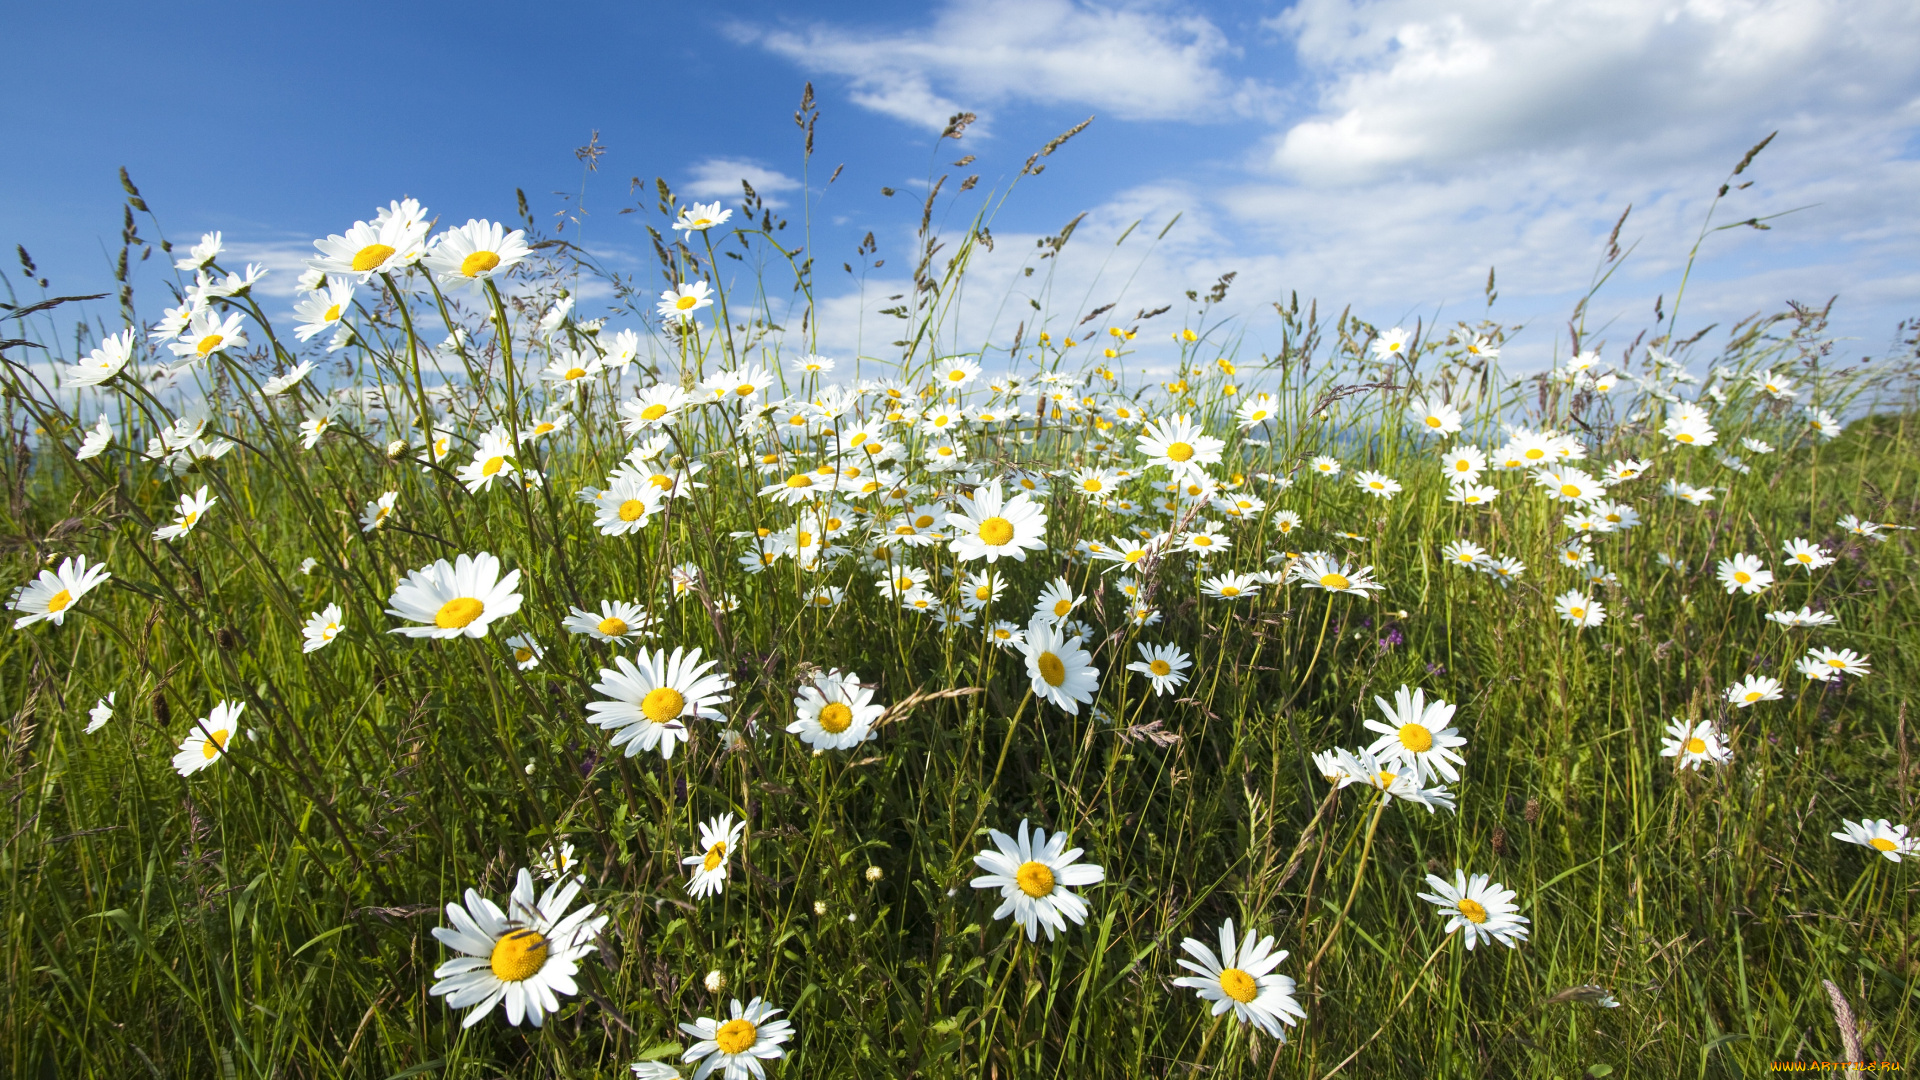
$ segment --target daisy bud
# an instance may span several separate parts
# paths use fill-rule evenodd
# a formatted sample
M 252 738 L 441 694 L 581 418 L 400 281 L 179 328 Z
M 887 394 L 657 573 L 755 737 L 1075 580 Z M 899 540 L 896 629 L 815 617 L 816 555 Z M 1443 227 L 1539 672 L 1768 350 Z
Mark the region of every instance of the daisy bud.
M 825 901 L 816 901 L 813 906 L 814 913 L 818 916 L 826 916 L 828 909 Z
M 390 442 L 386 448 L 386 455 L 389 459 L 399 457 L 407 448 L 407 442 L 402 439 L 397 439 Z
M 704 979 L 704 985 L 708 992 L 716 994 L 721 993 L 726 987 L 728 982 L 724 974 L 717 969 L 708 971 Z
M 869 866 L 865 872 L 866 880 L 870 882 L 878 882 L 882 880 L 884 876 L 884 871 L 879 866 Z

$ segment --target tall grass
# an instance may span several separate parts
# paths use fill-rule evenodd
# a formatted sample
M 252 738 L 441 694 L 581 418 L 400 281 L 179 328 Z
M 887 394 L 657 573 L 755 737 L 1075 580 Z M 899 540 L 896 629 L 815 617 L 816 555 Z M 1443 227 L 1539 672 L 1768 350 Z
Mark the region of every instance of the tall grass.
M 776 1076 L 1327 1076 L 1455 1076 L 1751 1076 L 1775 1059 L 1838 1059 L 1846 1048 L 1823 979 L 1852 1006 L 1863 1054 L 1900 1059 L 1916 1046 L 1913 867 L 1829 837 L 1848 818 L 1914 819 L 1906 704 L 1918 657 L 1912 533 L 1863 540 L 1837 520 L 1920 522 L 1920 443 L 1909 367 L 1835 362 L 1820 311 L 1794 308 L 1689 342 L 1668 322 L 1601 363 L 1635 378 L 1606 393 L 1561 370 L 1518 379 L 1459 344 L 1502 327 L 1431 328 L 1383 359 L 1376 326 L 1288 300 L 1278 353 L 1238 355 L 1223 281 L 1179 311 L 1130 319 L 1032 307 L 1014 335 L 963 343 L 956 307 L 970 263 L 991 241 L 990 212 L 945 235 L 939 185 L 925 203 L 913 289 L 895 305 L 900 338 L 856 362 L 919 405 L 992 406 L 1006 419 L 965 429 L 966 469 L 933 473 L 919 455 L 936 437 L 902 426 L 913 496 L 841 496 L 860 510 L 832 560 L 744 571 L 745 533 L 791 527 L 798 511 L 755 494 L 770 479 L 860 459 L 833 434 L 891 407 L 878 392 L 797 437 L 724 402 L 687 409 L 658 459 L 704 483 L 632 538 L 602 537 L 575 491 L 600 486 L 635 444 L 615 410 L 639 389 L 763 362 L 780 378 L 757 402 L 831 402 L 857 358 L 823 378 L 800 368 L 816 337 L 811 258 L 750 190 L 733 222 L 705 234 L 668 231 L 681 205 L 662 182 L 652 219 L 664 285 L 712 280 L 720 299 L 684 334 L 652 314 L 648 290 L 550 236 L 496 288 L 452 295 L 415 268 L 361 286 L 341 352 L 300 344 L 247 293 L 210 302 L 246 317 L 251 346 L 157 377 L 148 352 L 100 390 L 65 390 L 47 356 L 72 363 L 103 331 L 54 332 L 66 309 L 15 296 L 5 356 L 7 586 L 82 552 L 115 575 L 56 625 L 0 630 L 0 710 L 8 719 L 0 855 L 6 925 L 0 1071 L 13 1076 L 615 1076 L 636 1059 L 677 1060 L 681 1024 L 757 994 L 788 1011 L 797 1031 Z M 518 869 L 567 841 L 608 924 L 560 1014 L 538 1029 L 463 1018 L 427 992 L 447 951 L 429 934 L 468 887 L 501 899 Z M 1437 450 L 1505 442 L 1504 422 L 1570 434 L 1594 469 L 1616 458 L 1650 458 L 1649 474 L 1611 489 L 1644 523 L 1591 541 L 1618 583 L 1595 591 L 1610 617 L 1575 631 L 1552 608 L 1583 576 L 1556 563 L 1566 512 L 1523 469 L 1492 474 L 1502 494 L 1486 509 L 1451 504 Z M 654 646 L 699 646 L 734 679 L 733 699 L 672 758 L 619 755 L 585 711 L 617 648 L 562 631 L 568 608 L 636 600 L 656 618 Z M 965 572 L 945 545 L 882 547 L 893 514 L 1021 474 L 1049 484 L 1045 553 L 996 566 L 1008 590 L 972 627 L 903 610 L 874 586 L 890 565 L 922 567 L 945 607 Z M 1309 755 L 1369 743 L 1373 700 L 1405 684 L 1457 704 L 1466 761 L 1453 813 L 1330 787 Z M 1028 820 L 1065 831 L 1106 871 L 1085 924 L 1030 944 L 969 883 L 988 834 Z M 1185 936 L 1211 942 L 1222 919 L 1277 936 L 1307 1018 L 1279 1045 L 1170 985 Z M 402 638 L 384 607 L 408 570 L 482 550 L 520 572 L 525 605 L 483 640 Z M 992 620 L 1026 623 L 1033 597 L 1058 574 L 1080 592 L 1100 691 L 1074 715 L 1034 700 L 1022 656 L 985 641 Z M 1165 474 L 1139 467 L 1136 418 L 1177 412 L 1228 442 L 1216 479 L 1267 504 L 1238 520 L 1206 508 L 1152 509 Z M 892 709 L 870 744 L 817 756 L 785 731 L 802 681 L 831 667 L 857 672 Z M 1532 937 L 1466 951 L 1419 892 L 1460 866 L 1515 888 Z M 1233 546 L 1205 560 L 1169 552 L 1133 572 L 1162 621 L 1139 628 L 1109 566 L 1074 552 L 1078 541 L 1191 529 L 1220 520 Z M 1313 549 L 1373 568 L 1386 589 L 1370 599 L 1271 580 L 1251 602 L 1201 596 L 1205 576 L 1274 570 Z M 470 494 L 452 475 L 481 435 L 565 412 L 571 425 L 517 452 L 544 480 Z M 695 902 L 684 888 L 698 822 L 725 811 L 749 824 L 724 893 Z M 244 702 L 246 737 L 190 778 L 169 765 L 179 740 L 220 700 Z M 238 448 L 176 471 L 140 452 L 183 413 Z M 1673 717 L 1720 723 L 1733 761 L 1693 772 L 1659 753 Z M 635 363 L 575 383 L 538 381 L 552 357 L 605 354 L 622 326 L 643 332 Z M 1162 697 L 1125 670 L 1141 640 L 1190 651 L 1192 682 Z M 1681 448 L 1658 433 L 1675 391 L 1710 405 L 1719 445 Z M 1870 676 L 1810 683 L 1792 669 L 1810 642 L 1871 654 Z M 1129 465 L 1133 517 L 1080 496 L 1065 469 Z M 1528 566 L 1512 586 L 1444 563 L 1441 547 L 1463 537 Z M 1712 568 L 1738 551 L 1761 555 L 1780 577 L 1766 594 L 1728 595 Z M 153 540 L 179 495 L 205 484 L 220 501 L 183 539 Z M 1445 399 L 1468 414 L 1464 433 L 1436 441 L 1405 417 L 1411 403 Z M 1753 672 L 1780 677 L 1786 697 L 1736 711 L 1722 692 Z M 331 602 L 345 613 L 339 639 L 303 654 L 301 623 Z M 957 395 L 929 380 L 936 361 L 975 358 L 986 373 Z M 1813 575 L 1788 569 L 1780 545 L 1797 536 L 1839 557 Z M 1839 616 L 1836 628 L 1786 630 L 1762 616 L 1808 604 Z M 1243 432 L 1231 410 L 1257 391 L 1275 395 L 1274 418 Z M 1813 403 L 1851 420 L 1838 439 L 1818 439 L 1798 406 Z M 304 356 L 324 366 L 283 396 L 258 389 Z M 116 434 L 106 454 L 77 460 L 78 439 L 103 414 Z M 398 506 L 385 526 L 362 532 L 361 506 L 391 489 Z M 295 426 L 328 404 L 344 410 L 310 450 Z M 522 671 L 502 641 L 519 633 L 545 647 L 539 666 Z M 1385 502 L 1351 482 L 1364 467 L 1405 485 Z M 1667 479 L 1717 490 L 1706 506 L 1659 495 Z M 1792 406 L 1755 388 L 1767 370 L 1796 380 Z M 1034 249 L 1043 282 L 1072 227 Z M 88 708 L 112 692 L 114 719 L 89 736 Z M 428 428 L 453 433 L 447 457 L 427 454 Z M 129 181 L 128 251 L 145 205 Z M 1346 464 L 1337 479 L 1311 473 L 1317 454 Z M 691 563 L 699 584 L 675 592 L 672 569 Z M 562 295 L 588 300 L 542 327 Z

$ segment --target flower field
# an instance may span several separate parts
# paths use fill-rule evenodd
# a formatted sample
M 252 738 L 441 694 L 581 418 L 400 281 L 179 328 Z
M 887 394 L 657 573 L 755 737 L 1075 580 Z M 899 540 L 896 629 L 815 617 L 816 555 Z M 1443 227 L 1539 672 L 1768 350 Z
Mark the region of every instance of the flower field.
M 1914 339 L 1872 362 L 1840 357 L 1820 309 L 1794 305 L 1723 328 L 1686 325 L 1683 293 L 1645 329 L 1563 327 L 1551 370 L 1514 375 L 1500 364 L 1514 326 L 1485 321 L 1385 327 L 1286 297 L 1272 353 L 1244 349 L 1226 278 L 1161 311 L 1049 307 L 1046 282 L 1072 227 L 1033 248 L 1008 325 L 965 340 L 961 285 L 995 243 L 986 218 L 942 230 L 932 184 L 907 286 L 864 355 L 822 356 L 812 253 L 748 188 L 739 206 L 682 202 L 663 183 L 642 207 L 659 265 L 629 276 L 535 227 L 399 199 L 317 241 L 290 319 L 263 307 L 261 266 L 229 266 L 221 234 L 170 245 L 129 178 L 117 321 L 26 280 L 5 309 L 0 698 L 7 750 L 0 853 L 7 924 L 0 1071 L 11 1076 L 451 1077 L 1746 1076 L 1784 1059 L 1902 1058 L 1920 1032 L 1909 693 L 1920 662 L 1915 551 L 1920 495 Z M 155 311 L 135 302 L 129 261 L 171 259 L 178 288 Z

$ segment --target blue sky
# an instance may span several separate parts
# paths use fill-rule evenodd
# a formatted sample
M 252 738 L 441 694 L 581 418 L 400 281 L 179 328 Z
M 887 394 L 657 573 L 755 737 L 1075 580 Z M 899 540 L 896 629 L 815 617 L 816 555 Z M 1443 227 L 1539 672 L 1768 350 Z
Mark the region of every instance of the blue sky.
M 1256 352 L 1272 338 L 1266 303 L 1295 290 L 1380 323 L 1476 316 L 1488 266 L 1499 266 L 1502 318 L 1529 325 L 1508 357 L 1519 367 L 1544 364 L 1621 208 L 1636 207 L 1622 237 L 1640 245 L 1588 320 L 1624 345 L 1672 290 L 1708 197 L 1749 144 L 1780 129 L 1728 209 L 1730 219 L 1812 205 L 1764 232 L 1718 233 L 1688 300 L 1680 331 L 1834 293 L 1842 353 L 1882 352 L 1898 318 L 1920 313 L 1920 171 L 1914 133 L 1920 128 L 1920 6 L 1873 0 L 1561 0 L 1303 0 L 1296 4 L 973 0 L 932 4 L 722 2 L 694 8 L 645 4 L 203 4 L 186 11 L 145 4 L 14 5 L 3 46 L 15 110 L 0 131 L 0 243 L 26 245 L 57 292 L 107 291 L 119 230 L 118 166 L 126 165 L 176 243 L 219 228 L 235 253 L 268 262 L 283 295 L 312 237 L 340 231 L 389 199 L 412 194 L 445 220 L 512 217 L 516 186 L 547 216 L 585 188 L 584 242 L 621 269 L 648 270 L 638 215 L 618 216 L 634 175 L 734 203 L 742 173 L 797 218 L 801 161 L 792 115 L 803 81 L 814 81 L 822 110 L 812 182 L 844 163 L 841 179 L 817 198 L 814 251 L 824 265 L 842 262 L 869 229 L 901 269 L 929 175 L 981 173 L 981 188 L 948 211 L 957 221 L 1047 139 L 1091 114 L 1099 119 L 1020 190 L 993 223 L 1007 256 L 984 264 L 976 296 L 1005 295 L 1030 241 L 1085 210 L 1090 216 L 1059 270 L 1059 302 L 1154 307 L 1236 270 L 1230 303 Z M 881 280 L 862 299 L 842 275 L 823 274 L 825 345 L 882 352 L 852 329 L 891 288 Z M 982 116 L 962 146 L 936 145 L 939 126 L 958 107 Z M 590 178 L 572 154 L 596 128 L 606 152 Z M 1150 253 L 1144 240 L 1177 212 L 1181 223 Z M 1112 241 L 1136 218 L 1147 223 L 1116 253 Z M 996 306 L 982 301 L 966 315 L 982 328 Z M 150 273 L 142 306 L 161 299 Z

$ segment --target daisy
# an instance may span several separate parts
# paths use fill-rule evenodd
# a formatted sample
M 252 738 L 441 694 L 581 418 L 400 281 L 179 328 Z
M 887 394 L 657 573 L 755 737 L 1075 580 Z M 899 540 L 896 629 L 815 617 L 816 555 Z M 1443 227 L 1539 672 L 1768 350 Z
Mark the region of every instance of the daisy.
M 1425 880 L 1436 891 L 1432 894 L 1418 894 L 1420 898 L 1436 905 L 1447 918 L 1446 933 L 1465 930 L 1466 947 L 1471 951 L 1480 940 L 1497 941 L 1513 949 L 1528 936 L 1527 919 L 1518 915 L 1514 891 L 1490 881 L 1490 875 L 1478 874 L 1469 879 L 1463 870 L 1457 869 L 1453 883 L 1430 873 Z
M 1183 938 L 1182 948 L 1196 960 L 1180 959 L 1179 964 L 1196 974 L 1173 979 L 1173 985 L 1196 990 L 1201 999 L 1212 1002 L 1211 1016 L 1218 1016 L 1231 1011 L 1238 1022 L 1251 1023 L 1270 1036 L 1285 1042 L 1284 1025 L 1291 1026 L 1306 1015 L 1294 996 L 1295 980 L 1272 971 L 1290 955 L 1287 951 L 1272 952 L 1276 940 L 1271 936 L 1256 940 L 1256 931 L 1237 941 L 1233 920 L 1227 919 L 1219 931 L 1219 955 L 1196 938 Z
M 95 733 L 112 719 L 117 691 L 112 691 L 104 698 L 98 699 L 97 703 L 89 711 L 89 722 L 83 733 L 89 735 Z
M 1398 360 L 1404 356 L 1413 335 L 1403 328 L 1396 326 L 1375 339 L 1370 346 L 1371 351 L 1377 359 L 1390 360 Z
M 436 275 L 441 284 L 477 289 L 482 281 L 494 276 L 504 274 L 531 254 L 521 230 L 507 232 L 503 224 L 471 218 L 465 225 L 445 231 L 423 261 L 426 268 Z
M 600 642 L 622 643 L 631 640 L 651 637 L 652 617 L 636 604 L 623 601 L 603 600 L 598 614 L 573 606 L 562 627 L 572 634 L 584 634 Z
M 652 484 L 633 476 L 620 476 L 595 501 L 595 526 L 603 536 L 631 535 L 642 531 L 661 508 L 664 502 L 660 489 Z
M 702 381 L 700 385 L 711 401 L 731 401 L 736 403 L 744 410 L 752 404 L 753 400 L 776 381 L 776 375 L 766 367 L 751 363 L 738 369 L 718 372 Z
M 1717 568 L 1717 577 L 1730 595 L 1736 592 L 1753 595 L 1763 591 L 1773 583 L 1774 577 L 1771 571 L 1766 569 L 1758 557 L 1740 553 L 1729 559 L 1720 561 Z
M 245 347 L 248 343 L 242 325 L 242 316 L 238 313 L 231 313 L 223 320 L 215 313 L 197 314 L 185 333 L 177 340 L 169 344 L 168 349 L 177 356 L 188 358 L 189 362 L 204 359 L 213 353 Z
M 1188 680 L 1186 672 L 1192 662 L 1190 656 L 1175 645 L 1150 645 L 1142 641 L 1136 645 L 1142 659 L 1127 666 L 1127 670 L 1137 672 L 1149 678 L 1155 695 L 1163 695 L 1174 691 Z
M 303 652 L 311 653 L 330 643 L 342 630 L 342 612 L 337 604 L 329 604 L 325 609 L 310 616 L 303 628 L 304 645 Z
M 1610 503 L 1599 501 L 1592 504 L 1592 511 L 1607 527 L 1608 531 L 1624 531 L 1638 526 L 1641 522 L 1640 517 L 1635 509 L 1626 503 Z
M 340 323 L 353 301 L 355 287 L 350 281 L 341 280 L 330 283 L 325 292 L 314 292 L 294 307 L 293 315 L 301 321 L 295 328 L 295 337 L 304 342 L 327 331 Z
M 1778 700 L 1782 699 L 1781 682 L 1768 676 L 1749 675 L 1740 681 L 1728 687 L 1725 693 L 1726 700 L 1739 708 L 1746 708 L 1758 702 Z
M 664 291 L 657 306 L 657 313 L 664 319 L 675 319 L 684 325 L 691 322 L 698 310 L 712 305 L 711 290 L 706 281 L 690 283 L 681 282 L 676 288 Z
M 1461 445 L 1453 448 L 1442 458 L 1442 468 L 1451 483 L 1474 483 L 1487 467 L 1487 456 L 1479 448 L 1471 445 Z
M 1478 569 L 1491 560 L 1489 554 L 1476 543 L 1465 539 L 1458 539 L 1445 546 L 1442 550 L 1443 557 L 1450 564 L 1469 569 Z
M 1564 469 L 1543 469 L 1535 476 L 1536 484 L 1547 490 L 1552 499 L 1577 504 L 1585 503 L 1603 494 L 1603 489 L 1597 481 L 1581 470 L 1568 468 Z
M 1376 497 L 1388 500 L 1403 489 L 1401 484 L 1381 473 L 1363 470 L 1356 475 L 1355 482 L 1360 489 Z
M 579 866 L 575 846 L 570 842 L 563 841 L 557 845 L 550 844 L 533 857 L 533 868 L 542 880 L 555 881 L 575 870 Z
M 1309 587 L 1336 592 L 1345 592 L 1365 597 L 1372 591 L 1382 590 L 1383 586 L 1371 579 L 1373 567 L 1351 568 L 1324 553 L 1315 552 L 1307 554 L 1290 569 L 1292 580 Z
M 634 400 L 621 403 L 618 407 L 623 429 L 628 435 L 637 435 L 645 430 L 670 424 L 678 413 L 690 403 L 690 395 L 678 385 L 662 383 L 640 390 Z
M 1854 515 L 1846 515 L 1838 520 L 1837 525 L 1852 535 L 1878 543 L 1886 541 L 1886 537 L 1881 531 L 1889 526 L 1861 519 Z
M 792 1037 L 790 1021 L 773 1019 L 780 1011 L 756 996 L 744 1008 L 738 998 L 731 1001 L 731 1018 L 723 1021 L 700 1016 L 694 1023 L 680 1023 L 680 1030 L 697 1040 L 683 1053 L 682 1062 L 701 1062 L 691 1080 L 704 1080 L 709 1074 L 720 1071 L 724 1080 L 758 1080 L 765 1075 L 760 1061 L 781 1059 L 785 1053 L 780 1044 Z
M 1909 837 L 1907 825 L 1891 825 L 1888 819 L 1854 821 L 1843 819 L 1843 831 L 1831 834 L 1834 838 L 1866 847 L 1878 852 L 1891 861 L 1898 863 L 1904 856 L 1914 854 L 1916 847 L 1916 838 Z
M 1090 703 L 1098 689 L 1099 669 L 1091 665 L 1091 657 L 1075 639 L 1069 637 L 1061 627 L 1036 616 L 1028 625 L 1023 653 L 1032 691 L 1038 698 L 1050 702 L 1071 715 L 1077 715 L 1079 703 Z
M 794 703 L 798 719 L 785 729 L 818 751 L 849 749 L 873 737 L 873 726 L 885 712 L 885 707 L 872 702 L 874 690 L 861 686 L 857 674 L 834 669 L 815 677 L 810 684 L 800 687 Z
M 75 453 L 76 460 L 88 460 L 98 456 L 110 446 L 115 433 L 106 416 L 102 415 L 94 427 L 90 429 L 82 439 Z
M 1492 576 L 1503 589 L 1522 576 L 1526 569 L 1525 564 L 1516 557 L 1508 556 L 1493 559 L 1483 565 L 1483 569 Z
M 1424 435 L 1443 436 L 1459 432 L 1462 428 L 1462 415 L 1459 410 L 1447 404 L 1420 399 L 1411 404 L 1406 415 Z
M 180 745 L 172 761 L 173 768 L 184 778 L 210 766 L 226 754 L 228 745 L 237 734 L 237 720 L 246 707 L 244 703 L 230 703 L 223 700 L 216 705 L 208 716 L 197 720 Z
M 962 582 L 960 595 L 961 603 L 970 610 L 981 610 L 997 599 L 1005 589 L 1005 580 L 995 571 L 988 569 L 967 576 Z
M 304 380 L 314 369 L 313 362 L 303 361 L 279 375 L 269 378 L 262 383 L 260 392 L 263 397 L 273 397 L 281 395 Z
M 175 264 L 177 269 L 188 271 L 196 271 L 213 262 L 224 250 L 221 231 L 214 231 L 203 235 L 200 242 L 191 247 L 188 255 L 177 260 Z
M 506 645 L 510 649 L 518 670 L 524 671 L 537 667 L 543 655 L 543 650 L 532 637 L 525 635 L 514 635 L 506 639 Z
M 730 812 L 700 824 L 700 839 L 701 853 L 685 857 L 681 861 L 682 865 L 695 867 L 686 888 L 688 893 L 696 899 L 718 894 L 724 890 L 732 853 L 737 849 L 745 829 L 744 821 L 736 821 Z
M 975 889 L 999 889 L 1004 900 L 991 917 L 996 920 L 1012 915 L 1016 926 L 1025 927 L 1029 941 L 1036 940 L 1039 929 L 1045 928 L 1050 942 L 1068 923 L 1083 924 L 1090 909 L 1085 900 L 1070 890 L 1104 881 L 1104 868 L 1090 864 L 1074 865 L 1083 853 L 1081 848 L 1065 849 L 1068 839 L 1065 831 L 1048 834 L 1043 828 L 1030 831 L 1027 820 L 1021 822 L 1017 838 L 993 829 L 989 834 L 997 850 L 985 850 L 975 855 L 975 863 L 987 873 L 970 881 Z
M 1235 410 L 1238 426 L 1243 431 L 1247 431 L 1277 416 L 1277 401 L 1272 395 L 1264 393 L 1256 393 L 1242 402 Z
M 1063 577 L 1056 577 L 1042 591 L 1036 603 L 1033 618 L 1057 625 L 1066 620 L 1079 605 L 1087 598 L 1083 595 L 1077 595 L 1068 581 Z
M 948 545 L 962 563 L 983 557 L 991 564 L 1006 555 L 1024 563 L 1027 549 L 1045 551 L 1044 533 L 1048 515 L 1024 492 L 1004 500 L 999 480 L 974 488 L 971 497 L 957 498 L 958 510 L 946 514 L 946 522 L 956 533 Z
M 1784 545 L 1784 552 L 1794 564 L 1800 566 L 1809 572 L 1826 566 L 1834 562 L 1834 558 L 1819 545 L 1800 538 L 1795 538 Z
M 425 253 L 424 242 L 431 223 L 406 215 L 391 215 L 383 222 L 358 222 L 343 235 L 335 234 L 313 243 L 320 256 L 309 260 L 307 266 L 334 279 L 351 278 L 363 284 L 376 275 L 393 272 L 418 260 Z
M 694 203 L 682 208 L 678 217 L 672 225 L 673 230 L 689 232 L 703 231 L 723 224 L 731 218 L 732 209 L 722 209 L 721 203 L 717 201 L 710 204 Z
M 1837 624 L 1837 617 L 1828 612 L 1815 612 L 1807 605 L 1798 611 L 1767 612 L 1766 619 L 1786 627 L 1829 626 Z
M 1616 459 L 1605 473 L 1604 480 L 1609 483 L 1619 483 L 1637 478 L 1651 467 L 1651 462 L 1637 459 Z
M 46 619 L 61 626 L 73 604 L 90 591 L 110 579 L 112 575 L 100 564 L 89 566 L 86 555 L 65 558 L 55 570 L 42 570 L 37 579 L 17 588 L 9 601 L 11 609 L 23 613 L 14 623 L 16 630 Z
M 1818 646 L 1812 648 L 1802 662 L 1802 669 L 1809 678 L 1827 678 L 1837 681 L 1845 674 L 1860 677 L 1870 673 L 1869 656 L 1860 654 L 1850 649 L 1833 650 Z M 1818 677 L 1814 671 L 1822 672 Z
M 1452 484 L 1446 501 L 1469 506 L 1483 506 L 1492 503 L 1499 494 L 1498 489 L 1489 485 L 1481 485 L 1469 483 Z
M 491 1012 L 494 1004 L 503 1002 L 508 1023 L 518 1027 L 523 1018 L 540 1028 L 546 1015 L 559 1011 L 559 996 L 579 993 L 575 980 L 579 960 L 597 948 L 593 941 L 605 927 L 608 916 L 592 917 L 596 905 L 588 904 L 568 915 L 567 910 L 582 887 L 578 878 L 557 880 L 536 898 L 532 874 L 522 868 L 504 910 L 471 888 L 465 892 L 464 904 L 448 903 L 445 913 L 453 928 L 433 927 L 433 937 L 460 955 L 439 965 L 430 995 L 445 996 L 450 1008 L 471 1008 L 461 1026 L 470 1028 Z
M 1603 603 L 1577 591 L 1570 591 L 1555 598 L 1554 603 L 1556 612 L 1562 620 L 1572 624 L 1577 630 L 1599 625 L 1604 622 L 1606 615 Z
M 341 406 L 334 403 L 318 404 L 310 410 L 307 416 L 298 426 L 303 450 L 311 450 L 327 432 L 341 412 Z
M 1317 456 L 1312 459 L 1310 466 L 1314 472 L 1321 475 L 1332 476 L 1338 475 L 1342 468 L 1341 463 L 1335 458 L 1324 456 Z
M 1230 572 L 1205 579 L 1200 583 L 1202 593 L 1206 596 L 1227 601 L 1257 597 L 1260 591 L 1260 585 L 1254 576 Z
M 78 364 L 65 367 L 63 374 L 64 385 L 71 387 L 93 386 L 105 382 L 120 372 L 133 356 L 134 329 L 129 328 L 107 337 Z
M 202 485 L 194 494 L 181 496 L 175 510 L 174 518 L 171 523 L 154 530 L 152 538 L 166 540 L 170 542 L 186 534 L 195 528 L 211 505 L 219 501 L 217 497 L 208 497 L 208 486 Z
M 1388 721 L 1367 720 L 1364 727 L 1381 735 L 1366 751 L 1382 759 L 1403 762 L 1414 770 L 1417 781 L 1424 783 L 1429 777 L 1440 777 L 1449 782 L 1459 782 L 1458 766 L 1465 761 L 1455 750 L 1468 742 L 1450 724 L 1457 707 L 1438 698 L 1428 703 L 1422 690 L 1404 685 L 1397 691 L 1392 705 L 1377 695 L 1374 702 Z
M 1177 478 L 1204 478 L 1204 466 L 1219 463 L 1225 443 L 1205 434 L 1202 428 L 1189 422 L 1185 414 L 1177 414 L 1167 420 L 1150 422 L 1136 440 L 1137 451 L 1148 459 L 1148 466 L 1157 465 L 1166 468 Z
M 387 613 L 420 625 L 396 627 L 388 632 L 419 638 L 486 637 L 491 622 L 518 612 L 523 598 L 514 590 L 520 579 L 519 569 L 500 577 L 500 561 L 488 552 L 475 555 L 459 554 L 452 565 L 442 558 L 429 566 L 409 572 L 407 581 L 398 584 L 388 603 Z
M 932 376 L 935 382 L 941 386 L 950 389 L 964 386 L 976 378 L 981 372 L 980 366 L 968 358 L 956 356 L 943 361 L 936 365 Z
M 471 462 L 456 471 L 456 478 L 472 494 L 488 489 L 496 478 L 512 474 L 517 471 L 516 453 L 510 433 L 502 428 L 496 427 L 483 436 L 475 450 Z
M 360 519 L 362 533 L 370 532 L 380 527 L 392 513 L 397 499 L 397 491 L 389 491 L 382 494 L 378 499 L 368 502 L 363 509 Z
M 987 629 L 988 640 L 1002 649 L 1024 651 L 1026 643 L 1026 631 L 1016 623 L 1005 620 L 998 620 Z
M 1661 433 L 1677 444 L 1703 446 L 1713 445 L 1718 435 L 1703 412 L 1689 412 L 1683 407 L 1682 411 L 1669 418 L 1661 429 Z
M 730 700 L 732 681 L 725 672 L 709 673 L 718 661 L 701 661 L 701 650 L 676 647 L 670 656 L 664 649 L 640 652 L 638 666 L 624 657 L 614 658 L 615 669 L 601 669 L 594 690 L 612 699 L 589 703 L 590 722 L 613 731 L 612 746 L 625 746 L 626 757 L 657 748 L 664 759 L 671 759 L 676 742 L 689 738 L 684 718 L 723 719 L 723 714 L 713 707 Z
M 1698 770 L 1702 763 L 1723 764 L 1731 760 L 1731 753 L 1711 721 L 1704 720 L 1692 725 L 1682 718 L 1674 718 L 1667 727 L 1667 737 L 1663 739 L 1661 756 L 1677 758 L 1677 766 Z

